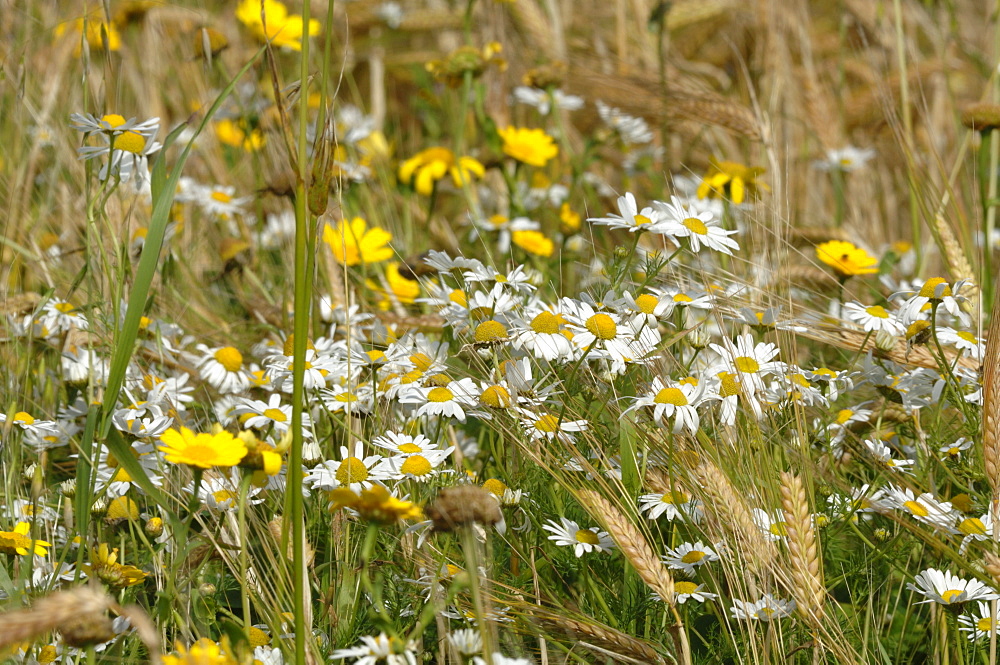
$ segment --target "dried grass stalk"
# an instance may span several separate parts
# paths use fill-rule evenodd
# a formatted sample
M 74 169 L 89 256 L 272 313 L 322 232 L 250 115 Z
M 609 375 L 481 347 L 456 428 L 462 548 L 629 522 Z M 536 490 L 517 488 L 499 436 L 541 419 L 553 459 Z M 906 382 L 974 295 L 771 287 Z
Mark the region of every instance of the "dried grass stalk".
M 975 275 L 959 242 L 943 215 L 939 213 L 935 217 L 935 227 L 940 237 L 951 272 L 954 280 L 967 280 L 966 290 L 962 293 L 967 297 L 974 297 L 977 290 L 974 285 Z
M 804 485 L 798 476 L 788 473 L 782 473 L 780 489 L 782 500 L 782 508 L 786 525 L 787 543 L 791 560 L 792 592 L 799 612 L 805 621 L 814 627 L 818 628 L 824 616 L 825 585 L 821 573 L 816 539 L 812 524 L 812 519 Z
M 608 500 L 596 491 L 583 489 L 579 494 L 580 501 L 592 516 L 602 521 L 620 549 L 636 570 L 642 580 L 666 602 L 671 605 L 675 603 L 674 580 L 639 529 Z
M 984 569 L 990 576 L 996 586 L 1000 586 L 1000 557 L 988 551 L 984 551 Z
M 1000 289 L 994 298 L 992 318 L 987 333 L 987 340 L 983 364 L 982 384 L 983 388 L 982 417 L 982 432 L 984 464 L 987 480 L 991 488 L 994 502 L 1000 499 L 997 492 L 1000 487 L 1000 308 Z

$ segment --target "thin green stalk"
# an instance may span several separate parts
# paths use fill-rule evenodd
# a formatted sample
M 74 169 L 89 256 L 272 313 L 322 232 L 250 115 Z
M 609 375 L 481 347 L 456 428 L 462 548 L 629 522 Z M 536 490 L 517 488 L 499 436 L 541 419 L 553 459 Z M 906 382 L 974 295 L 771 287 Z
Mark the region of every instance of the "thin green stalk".
M 295 202 L 295 254 L 292 424 L 292 441 L 289 458 L 287 494 L 291 519 L 294 630 L 295 636 L 294 665 L 306 665 L 305 586 L 306 582 L 305 531 L 302 494 L 303 476 L 302 469 L 304 385 L 305 358 L 310 325 L 311 277 L 308 255 L 310 213 L 308 209 L 309 165 L 306 151 L 308 122 L 309 38 L 303 40 L 300 62 L 300 83 L 302 87 L 299 99 L 299 116 L 297 156 L 298 160 Z M 309 25 L 310 2 L 303 2 L 302 24 Z

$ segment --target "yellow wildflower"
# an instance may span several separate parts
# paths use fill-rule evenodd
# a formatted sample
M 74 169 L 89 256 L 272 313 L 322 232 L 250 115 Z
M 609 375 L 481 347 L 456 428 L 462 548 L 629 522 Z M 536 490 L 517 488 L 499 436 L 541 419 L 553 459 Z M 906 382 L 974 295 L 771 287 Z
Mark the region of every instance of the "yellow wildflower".
M 175 464 L 183 464 L 204 469 L 215 467 L 231 467 L 237 465 L 248 454 L 245 443 L 224 430 L 213 433 L 196 433 L 182 426 L 180 431 L 170 428 L 160 436 L 160 440 L 167 445 L 158 447 L 158 451 L 164 452 L 166 461 Z
M 554 245 L 553 241 L 540 232 L 532 230 L 512 231 L 511 238 L 513 243 L 528 253 L 544 257 L 551 257 L 554 251 Z
M 551 136 L 547 135 L 542 129 L 508 127 L 497 131 L 503 141 L 503 153 L 523 163 L 543 168 L 547 162 L 558 154 L 558 147 Z
M 818 259 L 832 268 L 842 277 L 848 277 L 854 275 L 872 274 L 878 271 L 877 266 L 878 260 L 870 255 L 863 249 L 857 247 L 848 241 L 832 240 L 821 244 L 816 247 L 816 254 Z
M 273 46 L 289 48 L 296 51 L 302 51 L 302 38 L 306 32 L 301 15 L 289 15 L 286 6 L 277 0 L 242 0 L 236 10 L 236 16 L 260 41 L 270 41 Z M 317 36 L 320 31 L 320 22 L 311 18 L 308 25 L 308 36 Z M 263 21 L 262 18 L 262 3 L 263 5 Z
M 418 193 L 428 196 L 432 193 L 435 183 L 450 173 L 456 187 L 460 188 L 470 183 L 473 176 L 481 178 L 485 172 L 484 166 L 477 160 L 468 156 L 456 157 L 452 151 L 443 147 L 433 147 L 420 152 L 404 162 L 399 168 L 399 178 L 403 183 L 412 184 Z
M 736 206 L 747 200 L 753 200 L 759 197 L 760 191 L 765 191 L 769 189 L 766 184 L 758 182 L 758 178 L 766 171 L 763 167 L 748 167 L 740 163 L 728 161 L 717 161 L 713 158 L 710 162 L 709 172 L 705 175 L 697 190 L 697 198 L 729 198 Z
M 30 550 L 37 556 L 45 556 L 47 553 L 46 547 L 50 547 L 51 543 L 39 540 L 32 540 L 29 534 L 31 525 L 27 522 L 19 522 L 12 531 L 0 531 L 0 552 L 10 554 L 27 555 Z
M 352 266 L 364 263 L 375 263 L 391 258 L 395 252 L 387 245 L 393 235 L 380 227 L 368 227 L 367 223 L 362 217 L 355 217 L 351 221 L 341 220 L 335 228 L 326 223 L 324 228 L 323 239 L 330 247 L 337 262 L 345 265 Z
M 390 495 L 388 491 L 380 485 L 374 485 L 369 489 L 363 489 L 359 495 L 345 487 L 339 488 L 330 492 L 331 503 L 330 510 L 334 512 L 346 507 L 357 511 L 363 519 L 377 523 L 388 525 L 400 520 L 420 520 L 423 516 L 419 506 L 409 501 L 404 501 Z

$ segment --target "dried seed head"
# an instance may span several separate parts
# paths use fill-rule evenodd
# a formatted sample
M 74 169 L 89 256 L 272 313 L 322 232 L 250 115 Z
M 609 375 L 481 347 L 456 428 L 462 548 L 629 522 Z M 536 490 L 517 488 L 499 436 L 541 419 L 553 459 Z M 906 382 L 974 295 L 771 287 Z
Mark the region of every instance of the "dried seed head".
M 986 131 L 994 129 L 1000 129 L 1000 105 L 985 103 L 976 103 L 968 106 L 963 109 L 961 117 L 961 121 L 963 125 L 976 131 Z
M 501 522 L 503 518 L 498 502 L 489 491 L 475 485 L 462 485 L 442 490 L 435 501 L 425 509 L 425 513 L 433 522 L 434 530 L 442 532 L 452 531 L 459 527 L 475 523 L 490 525 Z

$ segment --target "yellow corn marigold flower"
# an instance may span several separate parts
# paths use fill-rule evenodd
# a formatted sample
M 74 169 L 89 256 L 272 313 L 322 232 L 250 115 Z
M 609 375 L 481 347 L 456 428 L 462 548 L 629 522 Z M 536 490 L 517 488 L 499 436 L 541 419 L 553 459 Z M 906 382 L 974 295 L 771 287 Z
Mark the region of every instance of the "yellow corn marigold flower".
M 331 505 L 330 509 L 332 513 L 345 507 L 357 511 L 363 519 L 380 524 L 387 525 L 392 524 L 400 520 L 419 520 L 423 518 L 423 514 L 419 506 L 411 502 L 398 499 L 389 494 L 388 490 L 380 485 L 374 485 L 368 489 L 364 489 L 358 494 L 345 487 L 338 488 L 330 492 Z
M 564 202 L 561 206 L 559 215 L 560 219 L 560 231 L 564 234 L 568 235 L 578 232 L 581 226 L 581 215 L 571 209 L 568 202 Z
M 107 543 L 102 543 L 96 548 L 90 548 L 90 563 L 81 566 L 88 574 L 96 577 L 113 588 L 120 589 L 141 583 L 147 577 L 147 573 L 133 566 L 124 564 L 118 562 L 118 548 L 110 548 Z
M 162 656 L 162 665 L 238 665 L 239 662 L 232 653 L 229 644 L 228 639 L 224 637 L 221 643 L 217 643 L 207 638 L 202 638 L 186 649 L 180 642 L 175 644 L 176 653 Z
M 497 131 L 504 143 L 502 149 L 505 154 L 523 163 L 533 166 L 544 167 L 548 161 L 558 155 L 558 148 L 553 139 L 541 129 L 509 127 Z
M 107 39 L 108 50 L 114 52 L 119 51 L 121 47 L 121 39 L 119 31 L 113 23 L 106 23 L 99 17 L 81 18 L 63 23 L 56 27 L 55 34 L 57 38 L 69 33 L 76 38 L 77 43 L 74 49 L 73 56 L 79 58 L 82 54 L 82 45 L 80 41 L 81 35 L 86 41 L 89 49 L 95 51 L 103 51 L 105 35 Z
M 429 196 L 433 191 L 436 182 L 450 174 L 454 184 L 458 189 L 470 183 L 473 177 L 482 178 L 486 168 L 477 160 L 468 156 L 456 157 L 452 151 L 443 147 L 433 147 L 420 152 L 400 165 L 398 175 L 401 182 L 412 185 L 419 194 Z
M 265 140 L 262 132 L 258 129 L 249 129 L 244 121 L 236 121 L 228 119 L 224 119 L 216 122 L 214 127 L 217 139 L 222 144 L 252 152 L 256 151 L 263 147 Z
M 337 262 L 349 266 L 358 265 L 362 263 L 375 263 L 389 259 L 395 254 L 388 244 L 393 237 L 389 232 L 377 226 L 369 228 L 365 219 L 356 216 L 351 221 L 341 220 L 335 228 L 326 223 L 322 238 L 330 247 Z
M 697 189 L 697 198 L 727 198 L 737 205 L 747 200 L 753 200 L 759 197 L 760 192 L 769 190 L 766 184 L 759 182 L 758 178 L 766 171 L 763 167 L 748 167 L 740 163 L 728 161 L 716 161 L 713 157 L 710 161 L 710 168 Z
M 511 238 L 513 243 L 528 253 L 544 257 L 551 257 L 554 251 L 554 242 L 542 233 L 542 232 L 531 230 L 512 231 Z
M 170 428 L 160 436 L 160 440 L 167 445 L 158 447 L 158 451 L 164 452 L 166 461 L 175 464 L 183 464 L 204 469 L 215 467 L 231 467 L 240 463 L 247 453 L 247 448 L 244 442 L 223 430 L 216 433 L 196 433 L 185 427 L 181 427 L 180 431 Z
M 289 48 L 296 51 L 302 51 L 302 38 L 307 32 L 301 15 L 289 15 L 286 6 L 277 0 L 263 0 L 263 21 L 261 9 L 262 4 L 261 0 L 242 0 L 236 10 L 236 16 L 260 41 L 270 41 L 273 46 Z M 308 37 L 317 36 L 320 32 L 320 22 L 311 18 L 308 25 Z
M 420 283 L 403 275 L 400 270 L 400 263 L 392 262 L 386 268 L 385 278 L 389 288 L 398 302 L 404 305 L 413 304 L 420 293 Z M 386 312 L 392 305 L 392 301 L 383 285 L 371 280 L 366 280 L 366 286 L 379 298 L 378 303 L 379 308 Z
M 32 540 L 29 534 L 31 528 L 29 522 L 19 522 L 12 531 L 0 531 L 0 553 L 26 555 L 31 551 L 37 556 L 45 556 L 47 552 L 46 547 L 50 547 L 51 543 L 39 540 Z
M 848 241 L 832 240 L 821 244 L 816 247 L 816 255 L 818 259 L 832 268 L 840 275 L 844 277 L 876 273 L 878 260 L 870 255 L 863 249 L 857 247 Z

